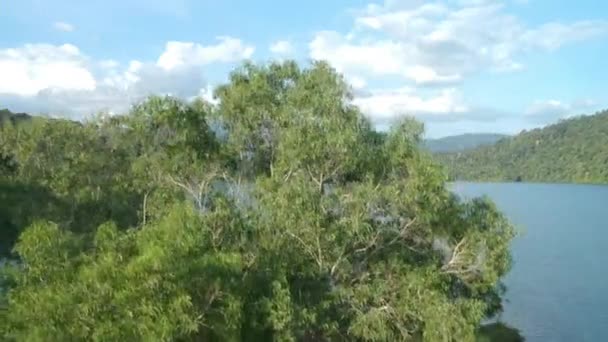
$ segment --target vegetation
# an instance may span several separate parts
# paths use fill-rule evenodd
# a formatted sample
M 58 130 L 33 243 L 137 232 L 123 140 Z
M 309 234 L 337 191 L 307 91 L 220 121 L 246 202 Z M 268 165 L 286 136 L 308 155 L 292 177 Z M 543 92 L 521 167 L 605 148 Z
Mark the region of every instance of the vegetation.
M 5 121 L 0 137 L 0 152 L 3 158 L 0 193 L 1 235 L 14 253 L 4 269 L 1 287 L 5 289 L 0 305 L 0 337 L 11 341 L 473 341 L 481 321 L 500 310 L 501 278 L 509 269 L 512 227 L 487 199 L 462 202 L 445 188 L 443 172 L 428 155 L 417 148 L 424 127 L 410 118 L 396 125 L 382 139 L 350 101 L 351 93 L 341 76 L 323 62 L 302 69 L 293 62 L 265 65 L 246 64 L 232 73 L 228 83 L 217 88 L 218 107 L 199 100 L 188 104 L 169 97 L 152 97 L 135 107 L 127 116 L 100 117 L 83 123 L 55 120 Z
M 461 153 L 438 154 L 438 159 L 448 167 L 451 178 L 459 180 L 494 181 L 572 182 L 577 183 L 608 183 L 608 133 L 608 110 L 591 116 L 583 116 L 565 120 L 553 125 L 521 133 L 514 137 L 501 140 L 492 146 L 487 146 Z
M 440 153 L 461 152 L 483 146 L 492 145 L 504 138 L 508 137 L 507 135 L 488 133 L 471 133 L 446 137 L 435 139 L 427 139 L 423 141 L 422 147 L 433 153 Z
M 24 121 L 32 119 L 33 118 L 29 115 L 24 113 L 13 113 L 11 112 L 7 109 L 0 109 L 0 124 L 2 124 L 7 121 L 11 121 L 13 124 L 17 122 Z

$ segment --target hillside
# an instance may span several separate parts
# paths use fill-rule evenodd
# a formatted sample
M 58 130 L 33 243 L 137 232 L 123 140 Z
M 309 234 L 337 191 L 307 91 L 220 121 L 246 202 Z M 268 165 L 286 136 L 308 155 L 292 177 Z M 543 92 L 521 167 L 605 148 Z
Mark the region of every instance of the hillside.
M 0 124 L 1 124 L 6 120 L 11 120 L 13 123 L 21 121 L 30 119 L 31 117 L 30 115 L 23 113 L 14 113 L 10 111 L 7 109 L 0 109 Z
M 494 145 L 482 147 L 463 153 L 436 154 L 438 158 L 447 166 L 451 179 L 462 180 L 497 181 L 573 182 L 578 183 L 608 183 L 608 110 L 588 116 L 581 116 L 563 121 L 546 127 L 523 132 L 516 136 L 501 140 Z
M 506 135 L 490 133 L 470 133 L 466 134 L 445 137 L 436 139 L 428 139 L 423 142 L 423 147 L 434 153 L 443 153 L 458 152 L 476 148 L 482 146 L 491 145 L 508 136 Z

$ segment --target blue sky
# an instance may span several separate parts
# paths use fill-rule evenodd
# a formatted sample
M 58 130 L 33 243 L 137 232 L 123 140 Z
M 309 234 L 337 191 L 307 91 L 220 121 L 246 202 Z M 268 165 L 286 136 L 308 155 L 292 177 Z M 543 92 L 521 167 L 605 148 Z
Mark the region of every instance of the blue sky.
M 266 62 L 271 59 L 294 58 L 304 63 L 311 59 L 325 59 L 346 76 L 356 92 L 355 102 L 381 128 L 402 115 L 413 115 L 425 122 L 428 135 L 434 137 L 467 132 L 495 132 L 512 133 L 553 122 L 561 118 L 608 108 L 606 81 L 608 74 L 608 4 L 600 1 L 493 0 L 449 0 L 433 2 L 413 0 L 390 0 L 375 2 L 361 0 L 297 1 L 133 0 L 86 1 L 68 0 L 23 0 L 3 2 L 0 6 L 0 95 L 0 107 L 39 113 L 77 117 L 103 110 L 122 112 L 132 103 L 151 93 L 169 93 L 184 97 L 208 96 L 212 88 L 226 79 L 227 73 L 244 59 Z

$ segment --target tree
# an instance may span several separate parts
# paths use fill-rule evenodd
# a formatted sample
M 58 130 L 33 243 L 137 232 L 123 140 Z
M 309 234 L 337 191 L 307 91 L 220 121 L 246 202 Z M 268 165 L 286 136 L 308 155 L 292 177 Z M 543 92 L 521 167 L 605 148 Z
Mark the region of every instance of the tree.
M 231 74 L 230 81 L 215 92 L 221 102 L 216 108 L 202 101 L 190 105 L 172 98 L 151 98 L 133 109 L 131 115 L 92 122 L 90 136 L 104 136 L 108 150 L 84 150 L 84 155 L 120 149 L 127 167 L 109 168 L 105 172 L 126 172 L 117 184 L 128 194 L 143 196 L 137 221 L 128 230 L 112 222 L 113 217 L 85 235 L 80 229 L 40 219 L 22 233 L 15 249 L 20 261 L 8 274 L 6 282 L 10 287 L 6 301 L 4 334 L 7 339 L 114 340 L 236 341 L 240 340 L 327 341 L 473 341 L 481 320 L 499 310 L 500 279 L 510 267 L 509 243 L 514 229 L 486 198 L 463 203 L 445 188 L 445 175 L 429 155 L 418 149 L 423 126 L 410 118 L 398 123 L 386 134 L 378 134 L 351 101 L 352 95 L 342 77 L 327 64 L 319 61 L 302 70 L 293 61 L 265 66 L 246 64 Z M 81 178 L 106 179 L 105 173 L 85 168 Z M 211 129 L 211 119 L 220 126 Z

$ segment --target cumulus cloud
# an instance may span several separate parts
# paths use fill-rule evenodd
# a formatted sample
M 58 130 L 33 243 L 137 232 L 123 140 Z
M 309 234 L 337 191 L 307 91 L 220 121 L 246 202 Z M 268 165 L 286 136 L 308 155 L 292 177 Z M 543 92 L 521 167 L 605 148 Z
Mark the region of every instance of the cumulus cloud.
M 323 31 L 317 33 L 309 45 L 310 53 L 311 58 L 317 60 L 325 60 L 332 64 L 339 72 L 351 73 L 352 72 L 361 72 L 375 76 L 382 75 L 398 74 L 405 71 L 402 59 L 404 52 L 399 44 L 388 40 L 372 42 L 364 45 L 350 43 L 348 39 L 339 33 L 334 31 Z
M 96 61 L 82 53 L 77 47 L 69 44 L 62 45 L 34 44 L 0 51 L 0 101 L 3 107 L 35 113 L 59 114 L 76 118 L 102 111 L 113 112 L 123 112 L 129 109 L 130 105 L 151 94 L 168 94 L 184 98 L 203 95 L 208 98 L 211 90 L 203 76 L 202 66 L 217 63 L 230 63 L 251 56 L 254 48 L 236 39 L 222 36 L 215 45 L 204 45 L 188 42 L 169 42 L 156 62 L 149 62 L 134 60 L 125 65 L 113 60 L 104 60 Z
M 45 88 L 33 95 L 25 96 L 12 93 L 0 93 L 0 103 L 4 106 L 20 111 L 35 113 L 45 113 L 75 118 L 79 118 L 99 112 L 123 113 L 127 111 L 133 103 L 137 102 L 152 94 L 164 94 L 187 98 L 197 95 L 207 85 L 200 68 L 183 68 L 176 71 L 167 71 L 151 63 L 143 64 L 132 62 L 123 72 L 100 79 L 95 89 L 75 89 Z
M 510 7 L 497 0 L 441 0 L 433 2 L 418 0 L 388 0 L 380 4 L 371 4 L 354 11 L 351 29 L 345 32 L 327 30 L 315 32 L 308 42 L 309 58 L 327 60 L 346 77 L 355 95 L 355 103 L 376 122 L 387 122 L 402 114 L 412 114 L 427 121 L 448 122 L 460 120 L 488 121 L 508 115 L 502 112 L 470 103 L 459 88 L 470 76 L 480 72 L 513 72 L 525 69 L 526 54 L 540 51 L 551 52 L 566 45 L 608 35 L 608 20 L 584 20 L 569 22 L 552 21 L 532 25 L 510 13 Z M 128 63 L 111 60 L 97 60 L 85 54 L 73 45 L 32 44 L 0 50 L 0 103 L 11 108 L 36 112 L 59 112 L 77 116 L 103 110 L 118 112 L 128 109 L 129 104 L 151 93 L 165 93 L 187 98 L 202 96 L 211 100 L 211 90 L 203 76 L 202 68 L 215 63 L 231 63 L 253 57 L 256 47 L 234 37 L 220 36 L 210 43 L 169 41 L 157 58 L 150 60 L 134 60 Z M 537 122 L 546 121 L 588 108 L 579 104 L 551 100 L 532 103 L 520 119 Z M 280 57 L 294 54 L 294 46 L 290 40 L 278 40 L 267 46 L 270 52 Z M 57 30 L 69 31 L 75 28 L 67 22 L 57 22 L 53 25 Z M 155 0 L 153 7 L 167 5 Z
M 385 126 L 390 124 L 395 120 L 406 115 L 415 117 L 428 123 L 452 123 L 461 121 L 492 122 L 509 117 L 512 113 L 481 106 L 472 106 L 464 101 L 461 92 L 454 88 L 443 89 L 437 93 L 425 96 L 420 95 L 414 88 L 404 87 L 405 88 L 374 90 L 365 92 L 361 91 L 353 102 L 378 126 Z
M 65 22 L 59 21 L 53 23 L 53 26 L 56 30 L 66 32 L 71 32 L 75 30 L 75 28 L 72 24 Z
M 309 54 L 312 59 L 328 60 L 338 71 L 345 73 L 347 79 L 363 79 L 367 80 L 356 90 L 357 102 L 375 120 L 384 121 L 405 112 L 427 120 L 440 120 L 451 121 L 455 118 L 485 121 L 501 117 L 508 113 L 465 103 L 458 90 L 460 83 L 476 73 L 487 72 L 501 73 L 518 71 L 526 68 L 523 62 L 527 53 L 538 51 L 550 52 L 565 45 L 602 36 L 608 34 L 608 21 L 549 22 L 538 25 L 529 25 L 510 13 L 503 2 L 488 0 L 452 0 L 432 2 L 387 0 L 382 4 L 371 4 L 354 12 L 353 27 L 349 32 L 317 31 L 309 43 Z M 365 85 L 382 83 L 388 78 L 399 86 L 395 89 L 364 90 Z
M 536 27 L 529 27 L 516 17 L 508 13 L 503 4 L 493 1 L 476 1 L 427 3 L 419 1 L 404 2 L 388 1 L 383 5 L 369 5 L 354 17 L 354 30 L 348 34 L 331 31 L 318 31 L 309 46 L 312 59 L 327 59 L 342 71 L 364 71 L 374 75 L 400 75 L 418 84 L 458 82 L 468 75 L 479 70 L 508 71 L 520 70 L 523 66 L 519 59 L 526 52 L 537 50 L 553 50 L 570 43 L 594 38 L 608 33 L 608 21 L 579 21 L 570 23 L 548 22 Z
M 196 43 L 190 42 L 171 41 L 166 44 L 165 50 L 162 55 L 158 58 L 157 65 L 162 68 L 168 70 L 179 68 L 184 66 L 199 65 L 204 65 L 216 62 L 221 62 L 228 63 L 250 58 L 256 49 L 251 45 L 247 45 L 239 39 L 223 36 L 217 37 L 218 43 L 214 45 L 204 46 Z
M 456 89 L 446 89 L 435 95 L 426 97 L 422 97 L 418 95 L 413 88 L 404 87 L 406 88 L 392 89 L 373 90 L 364 95 L 355 98 L 354 103 L 376 123 L 383 124 L 403 115 L 410 115 L 421 116 L 431 120 L 435 119 L 444 120 L 452 120 L 456 117 L 469 113 L 470 109 L 463 101 L 459 93 Z
M 352 88 L 355 92 L 358 92 L 364 90 L 367 85 L 367 84 L 366 80 L 362 77 L 355 75 L 347 75 L 346 77 L 346 81 Z
M 28 44 L 18 48 L 0 49 L 0 93 L 10 93 L 24 96 L 33 95 L 44 89 L 49 88 L 76 90 L 93 90 L 96 86 L 96 80 L 88 68 L 86 59 L 75 45 L 66 44 L 57 46 L 46 44 Z
M 270 45 L 269 49 L 272 53 L 283 56 L 292 54 L 294 49 L 290 41 L 284 40 L 280 40 L 275 42 Z

